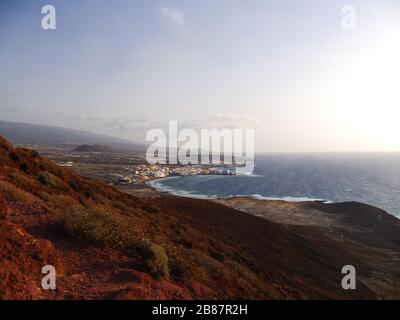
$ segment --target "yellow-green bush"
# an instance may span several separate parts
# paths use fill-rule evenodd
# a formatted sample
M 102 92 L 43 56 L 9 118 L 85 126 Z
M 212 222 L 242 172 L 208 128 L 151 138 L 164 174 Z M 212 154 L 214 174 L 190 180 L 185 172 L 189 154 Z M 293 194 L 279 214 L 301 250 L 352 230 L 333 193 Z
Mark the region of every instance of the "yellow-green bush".
M 64 228 L 70 235 L 91 241 L 103 243 L 118 249 L 124 249 L 129 252 L 136 252 L 144 254 L 149 271 L 155 278 L 169 278 L 168 258 L 163 248 L 145 239 L 142 239 L 135 230 L 135 222 L 129 217 L 116 212 L 112 209 L 99 206 L 91 208 L 86 208 L 82 206 L 76 206 L 69 209 L 65 215 L 63 221 Z
M 40 182 L 41 184 L 54 188 L 58 187 L 53 175 L 50 174 L 46 172 L 40 172 L 38 175 L 38 179 Z
M 62 180 L 58 177 L 48 172 L 40 172 L 38 175 L 38 179 L 42 185 L 43 185 L 56 189 L 63 191 L 67 191 L 69 190 L 69 186 Z
M 224 262 L 224 265 L 228 267 L 231 271 L 236 273 L 238 275 L 237 279 L 242 279 L 247 282 L 251 284 L 252 286 L 256 287 L 262 282 L 258 276 L 248 268 L 242 265 L 235 261 L 229 260 L 228 260 Z
M 146 263 L 148 267 L 151 274 L 156 278 L 169 278 L 170 273 L 168 265 L 168 257 L 164 249 L 160 246 L 150 242 L 144 242 L 143 249 L 145 252 L 147 258 Z

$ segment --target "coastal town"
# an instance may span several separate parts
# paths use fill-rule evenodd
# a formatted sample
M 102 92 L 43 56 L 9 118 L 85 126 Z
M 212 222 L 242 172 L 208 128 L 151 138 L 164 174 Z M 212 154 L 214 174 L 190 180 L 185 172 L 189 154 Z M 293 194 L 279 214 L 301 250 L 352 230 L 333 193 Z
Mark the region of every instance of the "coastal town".
M 146 159 L 143 153 L 109 152 L 86 152 L 74 150 L 67 150 L 54 147 L 56 148 L 39 148 L 41 154 L 52 160 L 61 166 L 68 167 L 82 175 L 104 181 L 115 186 L 123 186 L 143 184 L 151 180 L 160 179 L 173 176 L 217 175 L 233 176 L 238 174 L 238 168 L 243 167 L 246 163 L 222 164 L 188 164 L 184 165 L 180 164 L 149 164 Z
M 209 165 L 188 165 L 184 166 L 174 165 L 159 165 L 140 164 L 131 166 L 125 168 L 126 172 L 125 174 L 116 174 L 115 177 L 114 182 L 121 184 L 142 183 L 150 180 L 164 178 L 171 176 L 182 176 L 205 175 L 229 175 L 231 176 L 236 174 L 236 168 L 233 166 L 219 166 L 217 167 Z

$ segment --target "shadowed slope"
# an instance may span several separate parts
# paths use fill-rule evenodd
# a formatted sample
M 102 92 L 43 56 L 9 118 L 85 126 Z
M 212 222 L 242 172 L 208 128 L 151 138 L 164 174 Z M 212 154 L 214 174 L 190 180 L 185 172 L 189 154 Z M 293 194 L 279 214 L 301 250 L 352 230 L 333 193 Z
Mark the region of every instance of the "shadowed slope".
M 210 201 L 164 196 L 144 200 L 118 191 L 110 186 L 82 177 L 39 156 L 35 151 L 24 149 L 15 149 L 6 141 L 0 138 L 0 189 L 1 227 L 5 230 L 1 239 L 1 245 L 19 252 L 13 261 L 8 254 L 1 251 L 1 270 L 7 273 L 7 282 L 0 282 L 0 293 L 2 298 L 18 298 L 20 275 L 12 265 L 32 265 L 31 272 L 25 273 L 34 288 L 31 295 L 27 293 L 23 298 L 80 298 L 101 299 L 108 298 L 131 299 L 235 298 L 262 299 L 278 299 L 373 298 L 377 295 L 361 281 L 356 291 L 344 291 L 341 287 L 341 267 L 346 264 L 359 266 L 361 275 L 367 277 L 369 271 L 364 269 L 359 257 L 354 255 L 341 243 L 330 238 L 315 228 L 292 229 L 283 224 L 269 221 Z M 54 292 L 43 292 L 40 288 L 38 270 L 43 263 L 56 265 L 61 271 L 58 278 L 58 290 Z M 25 240 L 42 242 L 47 244 L 36 248 L 39 254 L 35 255 L 24 249 Z M 14 237 L 16 227 L 22 232 L 20 240 Z M 302 236 L 305 231 L 309 238 Z M 15 284 L 10 283 L 14 278 Z

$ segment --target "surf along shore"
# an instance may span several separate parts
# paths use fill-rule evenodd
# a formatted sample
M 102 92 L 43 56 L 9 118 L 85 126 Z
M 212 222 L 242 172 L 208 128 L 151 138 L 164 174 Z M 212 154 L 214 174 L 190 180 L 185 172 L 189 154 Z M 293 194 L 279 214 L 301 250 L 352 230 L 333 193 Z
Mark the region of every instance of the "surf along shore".
M 352 257 L 358 261 L 357 267 L 362 270 L 367 270 L 368 276 L 362 276 L 363 282 L 382 298 L 400 299 L 400 273 L 398 269 L 400 265 L 400 236 L 397 232 L 400 228 L 400 219 L 378 208 L 358 202 L 352 202 L 334 203 L 329 201 L 309 199 L 305 201 L 298 200 L 293 201 L 280 199 L 273 200 L 255 196 L 234 196 L 224 197 L 197 195 L 160 186 L 159 182 L 168 179 L 178 179 L 182 177 L 169 177 L 160 179 L 155 179 L 145 183 L 153 196 L 166 195 L 176 197 L 176 196 L 210 202 L 217 203 L 283 226 L 289 231 L 298 234 L 302 239 L 328 245 L 332 241 L 343 248 L 344 252 L 351 252 Z

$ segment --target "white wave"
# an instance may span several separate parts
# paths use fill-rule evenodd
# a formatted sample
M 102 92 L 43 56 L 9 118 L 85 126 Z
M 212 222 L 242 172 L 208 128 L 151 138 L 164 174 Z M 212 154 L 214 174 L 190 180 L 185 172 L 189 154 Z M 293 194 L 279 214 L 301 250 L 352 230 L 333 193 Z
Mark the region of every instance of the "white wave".
M 202 199 L 215 199 L 219 197 L 217 195 L 213 195 L 209 196 L 209 195 L 196 194 L 188 191 L 177 189 L 163 185 L 161 182 L 167 180 L 165 179 L 169 179 L 180 178 L 178 177 L 170 177 L 172 178 L 168 178 L 153 180 L 146 183 L 158 191 L 166 193 L 177 196 L 184 197 Z
M 188 191 L 177 189 L 163 185 L 162 181 L 164 181 L 167 179 L 174 179 L 180 177 L 172 177 L 149 181 L 147 184 L 155 188 L 156 190 L 177 196 L 200 199 L 215 199 L 222 198 L 220 199 L 239 198 L 251 198 L 261 200 L 275 201 L 296 202 L 313 202 L 318 201 L 326 203 L 334 203 L 328 200 L 315 198 L 301 197 L 293 197 L 289 196 L 285 197 L 273 197 L 263 196 L 259 194 L 245 195 L 230 195 L 226 196 L 210 195 L 198 194 Z
M 244 172 L 239 172 L 237 170 L 235 176 L 246 177 L 265 177 L 262 175 L 252 173 Z
M 289 196 L 285 197 L 270 197 L 264 196 L 257 194 L 253 194 L 254 195 L 233 196 L 236 197 L 248 197 L 260 200 L 280 201 L 291 202 L 313 202 L 318 201 L 326 203 L 333 203 L 333 202 L 328 200 L 315 198 L 301 197 L 293 197 Z

